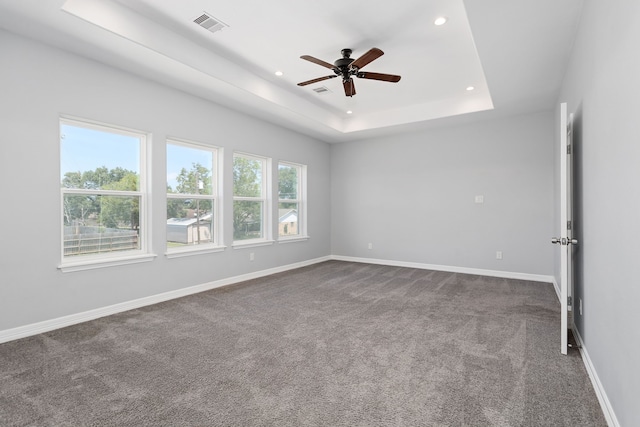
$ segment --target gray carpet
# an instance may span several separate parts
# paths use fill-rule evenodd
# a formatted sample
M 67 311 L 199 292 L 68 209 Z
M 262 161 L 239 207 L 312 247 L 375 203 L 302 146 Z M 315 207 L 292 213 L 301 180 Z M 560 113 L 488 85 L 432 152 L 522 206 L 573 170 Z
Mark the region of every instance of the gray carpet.
M 550 284 L 413 269 L 332 261 L 131 311 L 0 345 L 0 426 L 514 426 L 606 426 L 605 421 L 578 352 L 572 349 L 567 357 L 559 354 L 559 302 Z

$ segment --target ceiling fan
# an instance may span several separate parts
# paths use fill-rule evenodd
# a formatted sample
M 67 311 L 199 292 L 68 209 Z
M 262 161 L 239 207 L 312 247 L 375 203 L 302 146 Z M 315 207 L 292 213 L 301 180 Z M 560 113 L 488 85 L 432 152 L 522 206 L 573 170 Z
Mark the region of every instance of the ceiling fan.
M 374 47 L 355 60 L 350 57 L 352 53 L 352 49 L 345 48 L 341 50 L 342 57 L 334 62 L 334 65 L 308 55 L 303 55 L 300 58 L 331 69 L 336 74 L 313 79 L 299 83 L 298 86 L 303 86 L 340 76 L 342 77 L 345 95 L 352 98 L 356 93 L 354 83 L 352 77 L 354 76 L 360 78 L 384 81 L 389 82 L 398 82 L 402 76 L 388 74 L 359 71 L 365 66 L 385 53 L 381 50 Z

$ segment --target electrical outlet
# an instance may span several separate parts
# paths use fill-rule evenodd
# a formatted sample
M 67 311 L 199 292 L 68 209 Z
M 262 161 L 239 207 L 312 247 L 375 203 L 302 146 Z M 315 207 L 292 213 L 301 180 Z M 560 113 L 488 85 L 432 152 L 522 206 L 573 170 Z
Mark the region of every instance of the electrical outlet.
M 368 249 L 372 250 L 371 249 L 373 248 L 373 244 L 372 243 L 368 243 Z
M 496 254 L 496 259 L 501 260 L 503 259 L 503 252 L 501 251 L 497 251 Z
M 249 259 L 250 261 L 254 261 L 255 257 L 255 255 L 252 251 L 250 254 L 249 252 Z

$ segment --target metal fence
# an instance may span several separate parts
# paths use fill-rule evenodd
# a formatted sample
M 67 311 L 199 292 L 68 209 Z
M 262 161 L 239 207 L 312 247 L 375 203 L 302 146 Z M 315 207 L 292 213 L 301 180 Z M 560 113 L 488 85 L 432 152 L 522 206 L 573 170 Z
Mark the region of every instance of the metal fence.
M 78 227 L 71 226 L 65 227 L 64 242 L 64 256 L 86 255 L 91 254 L 139 249 L 139 243 L 138 232 L 135 230 L 125 230 L 109 229 L 99 232 L 97 227 Z

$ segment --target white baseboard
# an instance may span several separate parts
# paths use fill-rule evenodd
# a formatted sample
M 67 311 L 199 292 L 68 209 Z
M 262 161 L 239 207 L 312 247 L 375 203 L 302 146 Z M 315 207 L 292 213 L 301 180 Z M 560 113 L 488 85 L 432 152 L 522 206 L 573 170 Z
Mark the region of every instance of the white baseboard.
M 541 282 L 550 283 L 554 283 L 553 276 L 491 270 L 471 268 L 452 266 L 438 265 L 400 261 L 366 258 L 353 257 L 336 255 L 329 257 L 334 260 L 354 262 L 403 267 L 441 271 L 468 274 L 513 279 Z
M 599 402 L 608 425 L 611 427 L 620 427 L 620 424 L 617 418 L 603 386 L 600 381 L 594 366 L 590 358 L 587 350 L 584 344 L 584 342 L 577 329 L 573 327 L 572 332 L 579 346 L 579 350 L 586 369 L 597 396 Z
M 307 266 L 330 260 L 329 256 L 314 259 L 259 271 L 223 279 L 138 299 L 87 311 L 58 318 L 0 331 L 0 343 L 27 337 L 88 321 L 114 314 L 150 305 L 221 287 L 282 272 Z
M 555 277 L 553 275 L 552 278 L 552 283 L 554 287 L 554 289 L 557 295 L 559 302 L 561 299 L 561 292 L 560 287 Z

